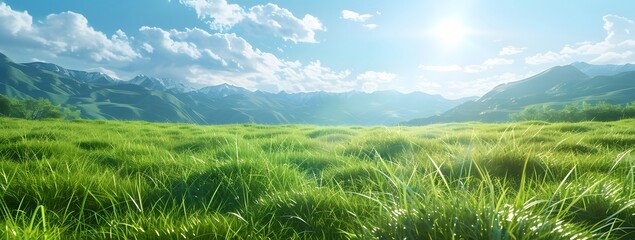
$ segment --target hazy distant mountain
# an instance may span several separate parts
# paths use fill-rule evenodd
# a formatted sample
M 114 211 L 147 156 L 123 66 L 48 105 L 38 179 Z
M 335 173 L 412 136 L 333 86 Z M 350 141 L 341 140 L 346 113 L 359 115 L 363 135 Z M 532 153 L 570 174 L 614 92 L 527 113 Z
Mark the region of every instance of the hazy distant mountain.
M 615 65 L 594 65 L 582 62 L 576 62 L 570 65 L 575 67 L 587 75 L 591 77 L 600 76 L 610 76 L 625 72 L 631 71 L 635 71 L 635 64 Z
M 530 105 L 547 105 L 558 106 L 585 101 L 591 103 L 603 101 L 613 104 L 623 104 L 635 101 L 635 71 L 627 71 L 634 65 L 612 66 L 597 66 L 579 63 L 570 65 L 554 67 L 539 74 L 520 81 L 499 85 L 476 101 L 468 101 L 439 115 L 426 118 L 415 119 L 402 123 L 406 125 L 419 125 L 442 122 L 482 121 L 487 122 L 509 121 L 508 114 L 520 111 Z M 593 72 L 600 75 L 592 77 L 579 70 L 575 65 L 586 67 L 585 71 Z M 613 75 L 599 74 L 600 72 L 607 73 L 617 73 Z
M 213 86 L 204 87 L 195 91 L 202 93 L 211 97 L 219 98 L 226 97 L 230 95 L 239 94 L 244 94 L 249 92 L 251 92 L 246 89 L 238 87 L 225 83 L 224 84 Z
M 81 81 L 81 82 L 94 83 L 110 84 L 115 82 L 115 80 L 109 76 L 103 73 L 97 72 L 87 72 L 83 71 L 73 70 L 66 69 L 51 63 L 37 62 L 31 63 L 24 63 L 23 65 L 35 68 L 52 72 L 66 77 L 75 79 Z
M 249 123 L 279 124 L 294 123 L 330 125 L 372 125 L 395 124 L 406 120 L 439 114 L 462 103 L 465 100 L 448 100 L 440 96 L 417 92 L 405 94 L 394 91 L 383 91 L 371 93 L 357 92 L 334 93 L 322 92 L 298 93 L 273 93 L 258 91 L 253 92 L 246 89 L 226 84 L 206 87 L 196 90 L 187 84 L 179 81 L 140 75 L 128 81 L 115 81 L 110 78 L 101 79 L 102 74 L 65 69 L 56 65 L 47 63 L 32 63 L 16 64 L 0 53 L 0 94 L 16 98 L 41 97 L 49 99 L 56 104 L 70 104 L 78 106 L 84 118 L 158 121 L 163 122 L 185 122 L 206 124 Z
M 130 83 L 142 86 L 147 88 L 151 90 L 165 91 L 170 90 L 178 92 L 187 92 L 194 91 L 195 88 L 184 82 L 176 80 L 165 78 L 157 78 L 144 75 L 139 75 L 127 82 Z
M 441 113 L 446 110 L 463 102 L 459 100 L 448 100 L 442 97 L 418 92 L 404 94 L 394 91 L 381 91 L 370 93 L 352 91 L 354 92 L 338 93 L 319 92 L 309 93 L 282 93 L 273 95 L 270 99 L 284 104 L 290 106 L 289 109 L 295 108 L 293 116 L 300 116 L 307 115 L 312 117 L 302 117 L 298 119 L 303 123 L 318 124 L 342 124 L 342 122 L 349 122 L 361 125 L 394 124 L 400 122 L 399 119 L 406 119 L 410 116 L 423 115 L 432 115 Z

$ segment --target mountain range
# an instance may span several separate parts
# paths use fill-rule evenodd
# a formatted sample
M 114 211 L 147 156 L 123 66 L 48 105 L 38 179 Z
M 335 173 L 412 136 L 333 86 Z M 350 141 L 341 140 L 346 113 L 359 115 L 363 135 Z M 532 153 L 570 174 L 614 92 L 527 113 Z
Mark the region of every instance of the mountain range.
M 635 101 L 635 65 L 594 65 L 582 62 L 576 62 L 569 65 L 554 67 L 529 78 L 496 86 L 480 98 L 474 97 L 455 100 L 449 100 L 437 95 L 415 92 L 406 94 L 394 91 L 380 91 L 369 93 L 354 91 L 341 93 L 323 92 L 289 93 L 283 92 L 275 93 L 249 90 L 228 84 L 214 86 L 198 87 L 183 81 L 139 75 L 127 81 L 116 79 L 102 73 L 67 69 L 51 63 L 15 63 L 0 52 L 0 94 L 18 99 L 31 98 L 46 98 L 57 104 L 70 104 L 79 108 L 84 118 L 95 119 L 140 120 L 159 122 L 178 122 L 208 124 L 256 123 L 269 124 L 367 125 L 423 125 L 432 123 L 473 121 L 492 122 L 510 121 L 508 114 L 518 112 L 529 106 L 538 105 L 560 106 L 584 101 L 589 103 L 606 102 L 613 104 L 623 104 Z
M 520 111 L 528 106 L 537 105 L 549 105 L 557 108 L 567 104 L 586 102 L 590 103 L 605 102 L 613 104 L 624 104 L 635 101 L 635 65 L 631 64 L 621 65 L 593 65 L 585 63 L 577 62 L 570 65 L 554 67 L 536 75 L 523 80 L 499 85 L 475 101 L 468 101 L 441 114 L 425 118 L 420 118 L 401 123 L 405 125 L 422 125 L 434 123 L 475 121 L 488 122 L 500 122 L 509 121 L 509 114 Z
M 128 81 L 122 81 L 101 73 L 70 70 L 51 63 L 15 63 L 0 52 L 0 94 L 18 99 L 31 98 L 46 98 L 57 104 L 71 104 L 81 110 L 82 117 L 92 119 L 140 120 L 159 122 L 178 122 L 208 124 L 223 124 L 246 123 L 277 124 L 360 125 L 393 125 L 403 121 L 440 114 L 472 98 L 449 100 L 440 96 L 417 92 L 405 94 L 394 91 L 381 91 L 370 93 L 353 91 L 341 93 L 319 92 L 297 93 L 252 91 L 227 84 L 196 88 L 183 81 L 140 75 Z

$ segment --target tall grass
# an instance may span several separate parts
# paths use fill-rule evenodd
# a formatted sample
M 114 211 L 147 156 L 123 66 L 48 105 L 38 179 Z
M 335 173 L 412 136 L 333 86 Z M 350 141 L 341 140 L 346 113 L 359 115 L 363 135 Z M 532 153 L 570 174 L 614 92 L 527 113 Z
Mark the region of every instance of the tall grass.
M 635 239 L 635 164 L 632 121 L 563 124 L 532 121 L 510 124 L 444 124 L 421 127 L 345 127 L 234 125 L 219 126 L 83 120 L 71 121 L 52 120 L 36 121 L 0 118 L 0 236 L 4 239 L 73 239 L 96 238 L 131 239 L 508 239 Z

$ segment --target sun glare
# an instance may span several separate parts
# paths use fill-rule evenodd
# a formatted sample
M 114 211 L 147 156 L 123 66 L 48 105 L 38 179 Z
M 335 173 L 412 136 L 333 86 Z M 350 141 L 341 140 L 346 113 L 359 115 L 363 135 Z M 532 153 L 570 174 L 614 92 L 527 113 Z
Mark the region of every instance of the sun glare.
M 461 42 L 465 35 L 466 29 L 463 24 L 457 21 L 445 21 L 438 24 L 435 30 L 435 34 L 438 39 L 444 44 L 449 45 L 453 45 L 457 43 Z

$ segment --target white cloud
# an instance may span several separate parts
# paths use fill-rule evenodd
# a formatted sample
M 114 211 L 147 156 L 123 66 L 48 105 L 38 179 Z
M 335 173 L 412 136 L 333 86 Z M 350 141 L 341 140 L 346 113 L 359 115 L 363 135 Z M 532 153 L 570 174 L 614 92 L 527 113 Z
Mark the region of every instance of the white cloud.
M 244 16 L 244 11 L 238 4 L 230 4 L 225 0 L 181 0 L 180 3 L 189 7 L 194 8 L 199 18 L 199 19 L 206 20 L 212 29 L 219 30 L 230 28 L 234 25 L 243 20 Z
M 591 43 L 593 42 L 583 42 L 578 44 L 570 45 L 565 45 L 560 52 L 564 54 L 583 55 L 599 55 L 604 53 L 610 50 L 613 46 L 607 42 Z
M 141 61 L 137 61 L 131 69 L 136 69 L 142 72 L 152 72 L 159 76 L 185 80 L 202 85 L 215 85 L 223 83 L 228 83 L 254 90 L 299 92 L 297 91 L 348 91 L 359 87 L 356 81 L 347 81 L 350 74 L 349 70 L 337 71 L 323 65 L 319 60 L 313 61 L 305 65 L 298 61 L 288 61 L 280 59 L 273 54 L 256 49 L 244 39 L 235 34 L 223 33 L 210 33 L 197 28 L 180 31 L 174 29 L 166 30 L 155 27 L 142 27 L 140 30 L 143 42 L 154 50 Z
M 368 20 L 374 15 L 370 14 L 362 14 L 349 10 L 342 10 L 341 13 L 341 18 L 345 20 L 348 20 L 361 23 L 365 23 Z M 377 28 L 379 26 L 376 24 L 372 23 L 368 23 L 366 24 L 362 24 L 362 27 L 372 30 Z M 376 13 L 377 15 L 381 15 L 381 14 L 378 10 Z
M 590 63 L 596 64 L 609 63 L 621 63 L 628 62 L 628 58 L 629 60 L 632 55 L 633 57 L 633 51 L 628 51 L 620 53 L 614 52 L 608 52 L 604 53 L 597 57 L 591 60 Z
M 140 47 L 148 53 L 153 53 L 154 49 L 152 46 L 146 43 L 144 43 L 141 45 L 142 46 Z
M 198 59 L 202 57 L 202 53 L 194 43 L 185 41 L 181 41 L 178 37 L 173 39 L 170 32 L 164 31 L 159 28 L 152 28 L 144 26 L 138 30 L 145 35 L 149 42 L 144 43 L 143 45 L 146 49 L 151 49 L 148 53 L 154 53 L 154 49 L 163 50 L 170 53 L 174 55 L 178 55 L 182 54 L 192 59 Z M 181 33 L 173 32 L 174 35 L 178 35 Z M 193 29 L 193 31 L 197 31 L 199 29 Z
M 342 92 L 352 90 L 359 87 L 357 82 L 348 80 L 347 79 L 351 74 L 349 70 L 346 70 L 338 72 L 328 67 L 324 67 L 319 60 L 315 60 L 304 66 L 299 62 L 293 62 L 287 63 L 287 67 L 283 68 L 281 79 L 279 82 L 279 89 L 281 90 L 297 92 L 298 91 L 304 92 L 315 91 Z
M 139 34 L 133 38 L 120 30 L 110 37 L 90 26 L 84 16 L 71 12 L 52 14 L 44 19 L 36 21 L 26 12 L 15 11 L 0 1 L 0 42 L 3 46 L 19 49 L 32 50 L 50 58 L 60 54 L 79 61 L 100 62 L 91 68 L 119 79 L 118 70 L 130 74 L 151 74 L 158 77 L 164 77 L 189 81 L 197 85 L 213 85 L 223 83 L 229 83 L 254 90 L 295 92 L 302 91 L 326 91 L 341 92 L 362 88 L 362 82 L 350 77 L 350 70 L 336 70 L 324 65 L 318 60 L 305 63 L 280 59 L 274 54 L 262 51 L 254 47 L 243 38 L 232 33 L 211 33 L 198 28 L 179 30 L 144 26 L 139 28 Z M 296 42 L 315 42 L 314 31 L 320 29 L 325 30 L 319 19 L 307 14 L 303 19 L 296 18 L 287 10 L 271 4 L 251 8 L 241 21 L 251 23 L 272 32 L 277 22 L 280 27 L 276 30 L 280 37 Z M 210 3 L 210 1 L 190 1 L 190 3 Z M 206 7 L 201 5 L 200 12 Z
M 145 26 L 139 29 L 146 44 L 153 48 L 153 52 L 147 54 L 151 61 L 148 63 L 159 67 L 153 71 L 171 71 L 173 66 L 177 69 L 183 65 L 197 65 L 206 67 L 215 70 L 221 70 L 238 72 L 242 71 L 247 72 L 257 72 L 270 75 L 279 70 L 285 64 L 272 54 L 255 49 L 244 39 L 235 34 L 221 33 L 216 33 L 212 34 L 197 28 L 180 31 L 173 29 L 168 31 L 157 27 L 147 27 Z M 169 75 L 171 72 L 164 72 L 164 75 Z
M 224 31 L 242 23 L 245 28 L 257 28 L 261 30 L 265 33 L 270 33 L 287 41 L 313 43 L 319 42 L 315 39 L 316 31 L 327 31 L 319 19 L 309 14 L 307 14 L 301 19 L 294 16 L 288 9 L 282 8 L 275 4 L 271 3 L 264 5 L 257 5 L 250 8 L 247 11 L 237 4 L 230 4 L 225 0 L 180 0 L 181 4 L 195 9 L 198 17 L 202 20 L 209 24 L 211 29 Z
M 32 17 L 26 11 L 22 12 L 12 10 L 10 6 L 6 5 L 4 2 L 0 2 L 0 28 L 4 32 L 8 32 L 15 36 L 16 35 L 21 32 L 29 33 L 29 32 L 33 31 L 32 26 Z
M 310 62 L 307 66 L 305 66 L 302 70 L 305 78 L 313 80 L 338 80 L 346 78 L 350 75 L 350 71 L 338 72 L 340 73 L 334 71 L 329 68 L 322 66 L 320 60 Z
M 526 59 L 527 63 L 532 64 L 540 64 L 545 63 L 560 62 L 570 57 L 581 58 L 576 60 L 587 60 L 596 64 L 621 64 L 635 62 L 635 55 L 632 54 L 635 50 L 635 22 L 627 18 L 611 14 L 603 16 L 604 25 L 603 26 L 606 32 L 606 37 L 601 41 L 597 42 L 587 41 L 579 43 L 565 45 L 558 53 L 550 51 L 546 53 L 538 54 L 530 58 Z
M 386 72 L 368 71 L 357 75 L 356 79 L 360 82 L 362 90 L 366 92 L 373 92 L 378 90 L 381 86 L 393 81 L 397 76 L 397 74 Z
M 528 48 L 524 47 L 521 47 L 507 46 L 505 47 L 499 51 L 499 55 L 502 56 L 513 55 L 518 54 L 523 52 Z
M 624 17 L 609 14 L 604 16 L 603 19 L 605 23 L 603 27 L 607 32 L 607 36 L 605 39 L 606 42 L 614 44 L 619 44 L 625 41 L 632 40 L 634 39 L 635 31 L 635 21 L 631 20 Z
M 635 22 L 629 19 L 619 16 L 609 14 L 604 16 L 603 19 L 605 23 L 603 27 L 606 31 L 606 36 L 604 40 L 596 43 L 590 42 L 585 42 L 573 45 L 565 45 L 561 51 L 561 53 L 567 54 L 593 57 L 592 62 L 598 64 L 608 64 L 606 63 L 621 64 L 631 62 L 635 60 L 632 55 L 632 52 L 635 51 Z
M 528 64 L 535 65 L 543 64 L 552 63 L 562 62 L 570 58 L 570 56 L 566 54 L 557 53 L 555 52 L 549 51 L 545 53 L 539 53 L 533 56 L 525 58 L 525 62 Z
M 0 39 L 6 44 L 10 44 L 18 48 L 29 49 L 47 52 L 52 55 L 65 55 L 79 58 L 95 62 L 112 61 L 128 62 L 140 58 L 140 54 L 134 50 L 128 37 L 123 31 L 119 30 L 109 38 L 104 33 L 95 30 L 88 24 L 88 20 L 82 15 L 70 11 L 57 14 L 50 14 L 43 20 L 33 23 L 32 18 L 27 12 L 21 12 L 12 10 L 9 6 L 4 3 L 0 3 L 0 32 L 9 34 L 4 34 L 0 35 Z
M 378 25 L 376 24 L 366 24 L 362 25 L 364 28 L 371 29 L 371 30 L 377 28 Z
M 374 16 L 370 14 L 361 14 L 353 11 L 347 10 L 342 10 L 341 13 L 341 18 L 347 20 L 349 20 L 357 22 L 365 22 L 372 17 Z
M 497 58 L 490 58 L 492 59 L 488 59 L 483 62 L 483 65 L 491 66 L 494 65 L 507 65 L 515 63 L 513 59 Z
M 419 68 L 425 70 L 425 71 L 442 72 L 454 72 L 461 71 L 464 69 L 460 66 L 456 65 L 419 65 Z
M 307 14 L 301 19 L 295 17 L 290 11 L 275 4 L 269 3 L 265 5 L 258 5 L 250 8 L 246 16 L 252 23 L 264 28 L 275 35 L 281 37 L 286 41 L 301 42 L 316 43 L 315 34 L 316 31 L 327 31 L 319 19 L 309 14 Z

